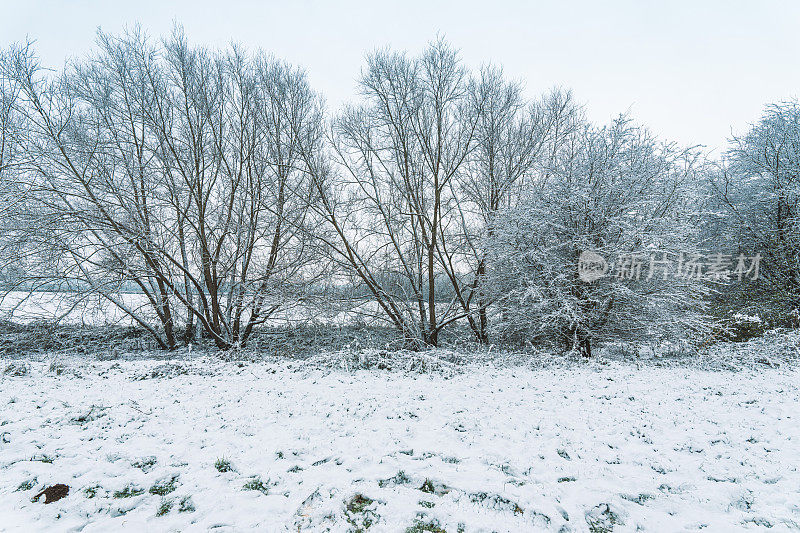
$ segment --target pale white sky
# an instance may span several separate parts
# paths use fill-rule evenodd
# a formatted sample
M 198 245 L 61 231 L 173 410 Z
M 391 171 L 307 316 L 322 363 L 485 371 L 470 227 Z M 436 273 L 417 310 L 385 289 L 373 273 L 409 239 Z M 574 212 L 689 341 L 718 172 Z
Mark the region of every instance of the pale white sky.
M 332 110 L 354 94 L 356 79 L 366 52 L 387 45 L 417 53 L 439 32 L 461 51 L 466 64 L 476 67 L 485 62 L 501 63 L 510 77 L 524 80 L 529 97 L 555 85 L 572 88 L 593 119 L 603 122 L 626 109 L 664 138 L 721 148 L 731 131 L 740 132 L 756 119 L 765 103 L 800 94 L 800 1 L 780 1 L 569 1 L 551 2 L 473 1 L 324 2 L 315 0 L 287 1 L 201 0 L 112 2 L 108 1 L 0 0 L 0 47 L 28 37 L 38 40 L 37 49 L 45 64 L 59 67 L 68 56 L 85 54 L 93 45 L 96 28 L 117 33 L 127 24 L 138 22 L 153 36 L 166 35 L 175 21 L 182 23 L 192 43 L 222 46 L 233 40 L 252 48 L 260 47 L 307 69 L 314 88 L 324 94 Z

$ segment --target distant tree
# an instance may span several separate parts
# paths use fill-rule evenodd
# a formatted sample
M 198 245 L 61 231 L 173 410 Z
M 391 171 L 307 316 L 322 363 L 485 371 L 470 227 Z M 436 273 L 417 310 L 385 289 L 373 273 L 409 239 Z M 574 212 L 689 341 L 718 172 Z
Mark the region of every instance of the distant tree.
M 800 106 L 795 100 L 767 106 L 761 118 L 745 135 L 734 137 L 721 165 L 712 174 L 712 185 L 725 227 L 723 242 L 730 251 L 751 256 L 761 254 L 758 286 L 766 295 L 763 306 L 800 307 L 800 190 Z

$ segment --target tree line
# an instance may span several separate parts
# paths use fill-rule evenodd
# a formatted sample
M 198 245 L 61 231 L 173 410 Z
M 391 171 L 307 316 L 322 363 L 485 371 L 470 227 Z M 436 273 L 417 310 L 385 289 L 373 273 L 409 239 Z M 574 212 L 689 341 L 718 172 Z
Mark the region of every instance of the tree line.
M 555 89 L 533 100 L 497 66 L 468 70 L 446 40 L 433 40 L 420 56 L 384 48 L 369 55 L 359 77 L 357 102 L 331 114 L 303 71 L 268 54 L 231 46 L 223 50 L 191 46 L 180 28 L 158 41 L 135 29 L 120 35 L 99 33 L 95 52 L 55 73 L 41 65 L 31 43 L 11 46 L 0 55 L 0 202 L 5 290 L 58 286 L 80 287 L 76 298 L 97 297 L 118 308 L 167 350 L 206 336 L 222 349 L 246 345 L 253 332 L 292 305 L 334 305 L 345 289 L 358 294 L 361 307 L 395 328 L 412 348 L 440 345 L 443 330 L 460 327 L 478 342 L 556 342 L 587 355 L 593 342 L 619 338 L 706 338 L 720 327 L 722 301 L 753 302 L 787 316 L 797 307 L 800 259 L 798 208 L 800 153 L 800 109 L 795 101 L 772 104 L 744 136 L 733 138 L 724 156 L 714 159 L 698 148 L 662 141 L 624 114 L 606 125 L 592 124 L 568 90 Z M 586 250 L 612 263 L 606 275 L 588 282 L 579 275 L 578 263 Z M 702 274 L 712 252 L 735 267 L 735 257 L 748 257 L 748 273 Z M 133 305 L 122 294 L 133 286 L 146 303 Z M 684 261 L 693 261 L 695 275 L 683 275 Z M 752 269 L 755 256 L 761 260 L 757 277 Z M 661 266 L 658 276 L 640 269 Z

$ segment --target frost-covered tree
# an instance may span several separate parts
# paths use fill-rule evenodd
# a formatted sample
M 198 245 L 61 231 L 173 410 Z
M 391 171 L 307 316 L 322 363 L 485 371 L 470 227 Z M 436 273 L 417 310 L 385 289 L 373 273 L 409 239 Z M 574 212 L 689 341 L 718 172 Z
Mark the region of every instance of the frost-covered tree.
M 696 251 L 693 218 L 696 214 L 687 191 L 694 178 L 695 152 L 659 142 L 624 116 L 604 128 L 585 125 L 570 136 L 539 183 L 532 187 L 526 200 L 499 213 L 494 235 L 489 242 L 491 257 L 489 277 L 493 292 L 504 295 L 499 304 L 498 332 L 525 341 L 560 341 L 588 356 L 593 342 L 619 338 L 659 336 L 680 330 L 703 327 L 701 304 L 706 285 L 684 267 Z M 586 281 L 579 277 L 578 265 L 582 252 L 590 252 L 608 262 L 607 275 Z
M 17 95 L 17 88 L 15 83 L 6 75 L 0 69 L 0 188 L 3 184 L 3 178 L 9 171 L 12 163 L 14 154 L 12 140 L 12 126 L 15 118 L 14 109 L 14 105 Z M 0 55 L 0 62 L 4 61 L 3 55 Z
M 725 224 L 718 239 L 733 252 L 761 256 L 758 287 L 764 291 L 763 305 L 768 307 L 774 304 L 796 308 L 800 305 L 800 203 L 800 104 L 794 100 L 767 106 L 760 120 L 744 135 L 733 138 L 721 166 L 713 175 L 712 183 Z
M 7 251 L 13 255 L 13 248 L 9 247 L 8 235 L 13 232 L 20 221 L 17 215 L 25 196 L 25 188 L 18 178 L 16 170 L 21 163 L 17 140 L 20 134 L 21 123 L 16 108 L 19 92 L 19 85 L 0 68 L 0 250 Z M 5 264 L 0 260 L 0 280 L 5 284 L 7 276 L 10 276 L 17 266 Z M 6 51 L 0 51 L 0 66 L 8 59 Z
M 449 264 L 468 264 L 467 283 L 459 285 L 454 278 L 453 286 L 470 325 L 478 340 L 484 343 L 489 342 L 489 322 L 490 308 L 497 298 L 486 286 L 487 252 L 485 243 L 493 238 L 495 219 L 501 210 L 516 205 L 526 190 L 534 187 L 537 177 L 544 174 L 563 143 L 580 123 L 582 114 L 569 91 L 553 90 L 537 101 L 529 102 L 523 98 L 520 84 L 505 80 L 500 69 L 488 67 L 482 70 L 477 83 L 473 86 L 476 116 L 475 146 L 471 153 L 467 164 L 454 183 L 457 210 L 461 224 L 451 240 L 460 243 L 445 250 L 444 257 Z

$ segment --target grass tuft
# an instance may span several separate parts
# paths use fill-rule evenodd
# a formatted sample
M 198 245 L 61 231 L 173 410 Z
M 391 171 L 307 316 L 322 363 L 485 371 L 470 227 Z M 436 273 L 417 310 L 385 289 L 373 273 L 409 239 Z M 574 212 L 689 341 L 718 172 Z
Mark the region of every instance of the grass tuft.
M 346 503 L 347 520 L 352 526 L 351 531 L 363 531 L 368 529 L 378 521 L 380 517 L 372 507 L 376 501 L 359 493 L 357 493 Z
M 174 475 L 169 479 L 164 479 L 157 482 L 149 488 L 149 494 L 164 496 L 176 490 L 177 486 L 178 475 Z
M 431 494 L 435 493 L 435 489 L 433 484 L 431 480 L 426 478 L 424 482 L 420 488 L 419 489 L 420 491 Z
M 222 473 L 231 472 L 234 470 L 232 465 L 230 461 L 224 457 L 222 458 L 218 458 L 215 462 L 214 466 L 217 471 Z
M 15 490 L 15 492 L 20 491 L 26 491 L 30 490 L 34 488 L 38 482 L 38 478 L 36 477 L 23 481 Z
M 406 533 L 446 533 L 446 530 L 441 527 L 438 521 L 434 520 L 426 522 L 420 521 L 422 520 L 417 520 L 414 525 L 406 529 Z
M 150 471 L 156 464 L 157 460 L 155 456 L 148 456 L 137 460 L 130 465 L 141 470 L 146 473 Z
M 117 499 L 135 497 L 144 494 L 145 490 L 135 485 L 132 484 L 127 486 L 123 489 L 119 491 L 115 491 L 113 494 L 113 498 Z
M 378 485 L 382 488 L 390 486 L 399 485 L 406 485 L 411 483 L 411 479 L 407 476 L 403 470 L 400 470 L 396 475 L 390 478 L 382 480 L 379 480 Z
M 155 516 L 163 516 L 169 513 L 173 506 L 174 501 L 171 499 L 162 498 L 161 502 Z
M 196 509 L 192 500 L 190 496 L 186 496 L 181 499 L 179 506 L 178 511 L 182 513 L 185 512 L 194 512 Z
M 243 490 L 249 490 L 258 491 L 265 495 L 269 495 L 269 489 L 268 485 L 263 482 L 259 476 L 252 476 L 243 486 Z

